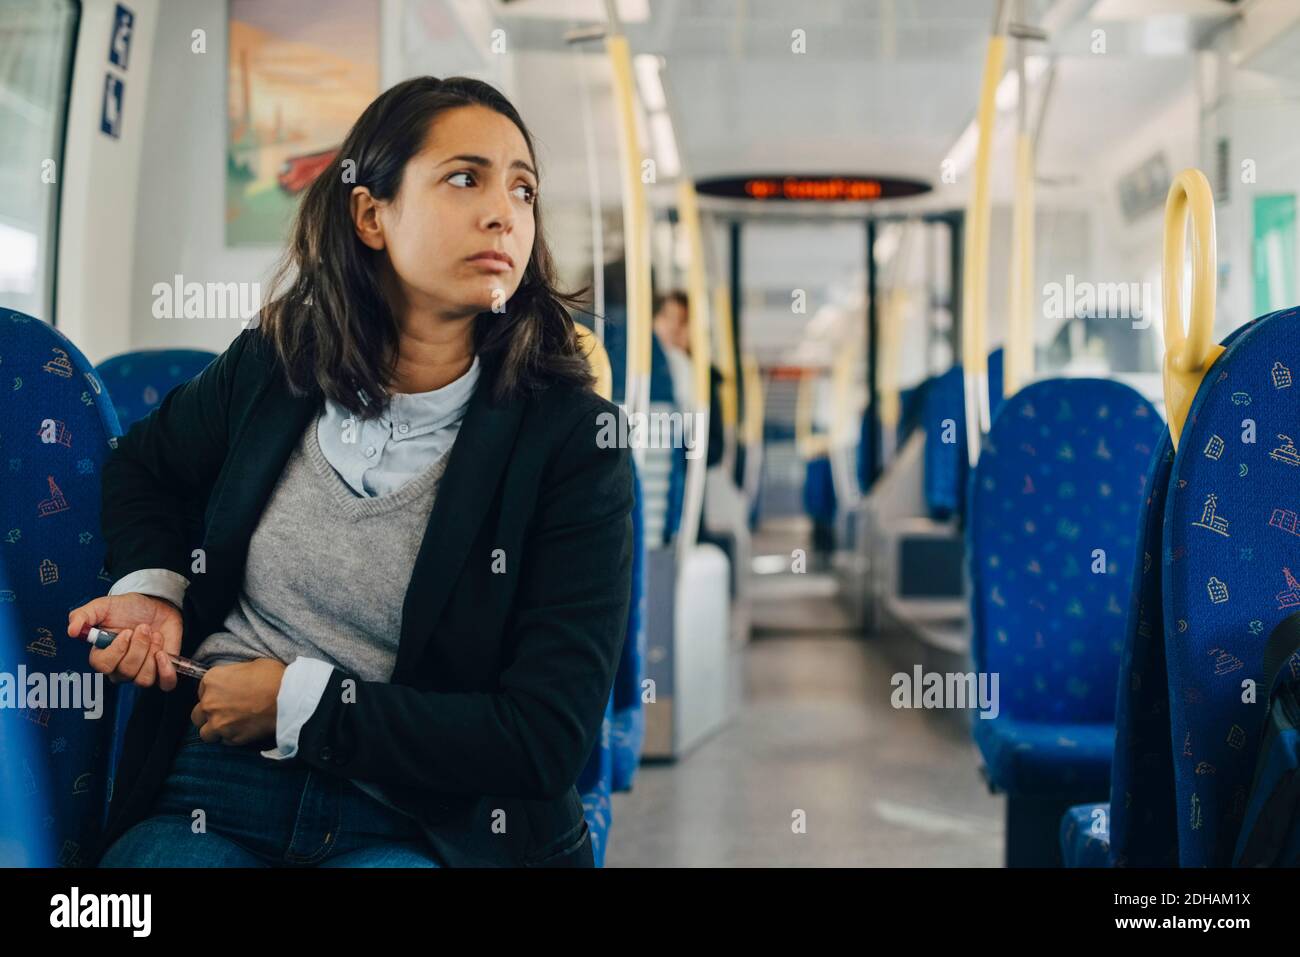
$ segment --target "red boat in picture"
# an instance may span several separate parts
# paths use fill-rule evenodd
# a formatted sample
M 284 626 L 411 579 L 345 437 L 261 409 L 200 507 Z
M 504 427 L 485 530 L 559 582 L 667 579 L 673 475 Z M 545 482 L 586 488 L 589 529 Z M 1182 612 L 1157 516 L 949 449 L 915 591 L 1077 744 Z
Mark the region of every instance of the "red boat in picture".
M 282 190 L 291 195 L 295 195 L 303 190 L 334 161 L 338 153 L 337 148 L 331 149 L 289 158 L 284 162 L 278 175 L 278 182 Z

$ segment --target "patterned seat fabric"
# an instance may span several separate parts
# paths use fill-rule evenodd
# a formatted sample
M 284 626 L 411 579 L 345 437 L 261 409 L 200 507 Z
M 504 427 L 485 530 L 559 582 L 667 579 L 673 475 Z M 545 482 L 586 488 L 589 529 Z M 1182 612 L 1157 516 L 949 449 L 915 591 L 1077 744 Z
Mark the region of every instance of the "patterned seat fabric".
M 1066 867 L 1103 868 L 1109 866 L 1111 842 L 1110 817 L 1110 803 L 1078 805 L 1070 808 L 1061 820 L 1060 839 L 1062 857 Z
M 43 750 L 43 730 L 35 723 L 21 719 L 19 711 L 0 712 L 0 794 L 0 867 L 31 867 L 45 865 L 55 858 L 52 828 L 48 832 L 42 825 L 39 796 L 48 792 Z M 16 594 L 10 587 L 4 565 L 0 563 L 0 664 L 7 670 L 11 662 L 20 661 L 24 656 L 22 634 L 16 603 L 10 598 Z
M 612 787 L 614 791 L 630 791 L 641 756 L 644 738 L 644 712 L 641 683 L 644 675 L 646 595 L 646 575 L 644 523 L 642 512 L 642 495 L 640 479 L 634 467 L 633 546 L 632 590 L 628 624 L 623 653 L 613 688 L 612 750 Z
M 942 521 L 963 512 L 965 486 L 969 472 L 966 435 L 966 421 L 963 372 L 960 366 L 955 366 L 931 381 L 925 396 L 924 420 L 926 431 L 924 466 L 924 495 L 932 518 Z
M 58 707 L 0 708 L 0 730 L 6 762 L 22 752 L 7 750 L 10 741 L 25 741 L 35 749 L 19 759 L 22 790 L 19 799 L 34 812 L 39 824 L 22 847 L 7 850 L 38 866 L 83 864 L 85 848 L 96 840 L 106 812 L 108 751 L 116 710 L 116 688 L 88 666 L 88 647 L 66 637 L 68 612 L 106 593 L 111 581 L 103 569 L 104 544 L 100 533 L 101 468 L 119 431 L 117 418 L 99 378 L 78 348 L 49 325 L 23 314 L 0 310 L 0 466 L 4 472 L 4 495 L 0 497 L 0 560 L 8 580 L 0 595 L 11 622 L 10 640 L 0 645 L 0 671 L 45 676 L 68 675 L 57 684 L 89 691 L 99 697 L 92 707 Z
M 990 423 L 995 419 L 1005 401 L 1003 394 L 1004 378 L 1004 351 L 1001 347 L 989 353 L 987 364 L 987 371 L 990 390 Z
M 1147 480 L 1133 590 L 1120 666 L 1117 694 L 1115 752 L 1112 766 L 1111 817 L 1109 824 L 1111 861 L 1117 866 L 1174 866 L 1177 860 L 1177 836 L 1173 818 L 1173 774 L 1170 741 L 1169 699 L 1162 610 L 1160 552 L 1168 487 L 1174 459 L 1172 442 L 1167 428 L 1161 437 Z
M 1131 587 L 1138 519 L 1148 467 L 1163 425 L 1153 406 L 1127 385 L 1101 379 L 1060 379 L 1035 382 L 1007 400 L 997 416 L 970 484 L 971 510 L 967 532 L 972 590 L 973 654 L 978 672 L 999 675 L 1000 714 L 994 719 L 975 719 L 975 737 L 987 764 L 992 785 L 1009 793 L 1039 798 L 1096 799 L 1108 793 L 1119 660 Z
M 1114 741 L 1113 728 L 1110 724 L 1061 722 L 1022 721 L 1000 716 L 992 719 L 975 719 L 974 737 L 989 770 L 990 780 L 998 789 L 1009 793 L 1042 796 L 1103 795 L 1107 792 Z M 1007 674 L 1003 672 L 1000 692 L 1005 706 L 1008 689 Z
M 612 748 L 613 696 L 608 701 L 597 743 L 576 785 L 584 805 L 584 815 L 590 832 L 595 866 L 603 867 L 608 836 L 612 821 L 611 797 L 612 783 Z
M 1166 428 L 1151 464 L 1142 514 L 1138 552 L 1142 559 L 1134 568 L 1135 581 L 1128 618 L 1117 693 L 1115 754 L 1112 769 L 1111 803 L 1086 807 L 1089 812 L 1102 807 L 1109 836 L 1109 861 L 1116 867 L 1176 866 L 1178 862 L 1167 667 L 1165 650 L 1161 562 L 1165 511 L 1174 459 L 1173 444 Z M 1091 858 L 1075 831 L 1075 844 L 1062 846 L 1068 867 Z M 1078 816 L 1079 808 L 1071 808 L 1062 823 L 1063 838 L 1072 816 Z M 1248 328 L 1249 324 L 1228 337 L 1227 345 Z
M 1300 386 L 1292 377 L 1300 368 L 1300 311 L 1292 309 L 1262 317 L 1233 340 L 1207 373 L 1192 404 L 1175 459 L 1165 517 L 1163 561 L 1163 612 L 1168 663 L 1179 860 L 1181 866 L 1227 866 L 1241 825 L 1264 715 L 1266 690 L 1250 688 L 1261 679 L 1265 640 L 1279 622 L 1300 607 L 1300 456 L 1294 441 L 1300 419 Z
M 96 370 L 110 395 L 121 427 L 124 432 L 157 407 L 171 390 L 197 376 L 217 356 L 205 350 L 159 349 L 124 353 L 106 360 L 99 365 Z
M 832 468 L 829 458 L 822 456 L 807 460 L 803 492 L 803 504 L 806 514 L 815 521 L 829 523 L 834 520 L 837 508 L 837 501 L 834 487 Z
M 926 431 L 926 442 L 924 464 L 924 494 L 931 517 L 937 520 L 964 517 L 966 509 L 966 493 L 970 475 L 966 422 L 964 374 L 961 365 L 956 365 L 930 382 L 925 393 L 923 418 Z M 1002 388 L 1003 350 L 999 348 L 988 356 L 991 418 L 996 416 L 1004 401 L 1001 395 Z

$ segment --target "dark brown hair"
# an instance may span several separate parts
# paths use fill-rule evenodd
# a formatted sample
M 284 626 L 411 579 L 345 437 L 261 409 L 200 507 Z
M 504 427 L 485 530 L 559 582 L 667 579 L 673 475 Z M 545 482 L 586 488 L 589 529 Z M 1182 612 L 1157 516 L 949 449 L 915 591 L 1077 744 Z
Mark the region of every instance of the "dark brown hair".
M 349 200 L 354 186 L 365 186 L 376 199 L 388 200 L 397 196 L 407 162 L 422 149 L 433 120 L 446 110 L 473 105 L 489 107 L 512 121 L 521 132 L 536 167 L 532 137 L 512 104 L 493 86 L 473 78 L 424 76 L 404 81 L 385 91 L 368 106 L 343 140 L 335 163 L 311 183 L 298 209 L 288 249 L 271 285 L 275 291 L 261 315 L 262 332 L 272 343 L 292 391 L 300 395 L 317 390 L 363 418 L 376 416 L 383 409 L 397 356 L 399 325 L 381 291 L 379 258 L 387 254 L 367 248 L 355 235 Z M 590 388 L 594 380 L 565 305 L 577 308 L 587 290 L 564 294 L 557 289 L 554 264 L 544 237 L 540 192 L 532 206 L 536 229 L 532 253 L 519 286 L 503 313 L 479 313 L 472 325 L 473 349 L 494 377 L 494 394 L 498 401 L 560 381 Z
M 689 310 L 689 299 L 687 293 L 683 290 L 679 288 L 674 288 L 656 297 L 652 311 L 652 315 L 658 315 L 662 310 L 665 304 L 670 301 L 675 302 L 681 306 L 683 310 Z

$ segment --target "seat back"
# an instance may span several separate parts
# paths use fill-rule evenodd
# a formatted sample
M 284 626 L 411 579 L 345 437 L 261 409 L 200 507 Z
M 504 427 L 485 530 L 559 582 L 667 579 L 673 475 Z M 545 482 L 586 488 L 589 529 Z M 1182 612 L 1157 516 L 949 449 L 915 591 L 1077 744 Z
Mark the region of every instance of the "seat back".
M 990 422 L 996 417 L 1005 399 L 1002 393 L 1004 380 L 1004 351 L 1001 347 L 989 353 L 987 364 L 987 371 L 989 386 Z
M 925 500 L 932 519 L 943 520 L 965 516 L 967 487 L 970 475 L 966 419 L 964 371 L 959 363 L 931 381 L 925 391 L 922 418 L 926 433 L 924 472 Z M 1002 404 L 1001 391 L 1003 349 L 996 349 L 988 358 L 991 416 L 995 417 Z
M 931 381 L 925 395 L 923 420 L 925 429 L 924 486 L 925 501 L 932 518 L 943 520 L 959 514 L 963 511 L 965 485 L 969 469 L 966 434 L 966 419 L 963 370 L 957 365 Z
M 96 370 L 109 393 L 123 432 L 155 409 L 171 390 L 197 376 L 216 357 L 216 353 L 203 350 L 175 349 L 157 349 L 128 352 L 110 358 L 99 364 Z
M 50 792 L 46 780 L 47 769 L 41 749 L 40 729 L 20 711 L 7 708 L 0 711 L 0 867 L 30 867 L 43 866 L 56 857 L 52 845 L 53 831 L 45 827 L 40 814 L 40 796 Z M 23 656 L 23 645 L 14 591 L 10 589 L 4 565 L 0 562 L 0 668 L 9 673 Z
M 1108 379 L 1048 379 L 1030 384 L 1004 402 L 971 479 L 967 550 L 972 588 L 973 654 L 978 671 L 1000 674 L 1001 715 L 1043 722 L 1108 723 L 1114 720 L 1116 686 L 1145 475 L 1163 425 L 1154 407 L 1132 388 Z
M 807 461 L 805 469 L 805 480 L 803 490 L 803 506 L 808 516 L 816 522 L 829 523 L 833 522 L 837 509 L 837 501 L 834 487 L 832 467 L 829 458 L 824 455 Z
M 612 738 L 613 696 L 608 701 L 598 740 L 577 782 L 576 786 L 584 806 L 584 814 L 590 833 L 595 866 L 603 867 L 608 837 L 612 821 L 611 804 L 612 774 Z
M 1231 341 L 1201 382 L 1188 414 L 1173 467 L 1164 528 L 1163 611 L 1168 665 L 1179 856 L 1181 866 L 1229 866 L 1245 809 L 1268 690 L 1260 688 L 1265 642 L 1278 623 L 1300 606 L 1300 454 L 1294 442 L 1300 417 L 1300 386 L 1292 378 L 1300 369 L 1300 310 L 1291 309 L 1260 318 Z
M 1178 856 L 1169 696 L 1162 589 L 1164 520 L 1174 460 L 1174 448 L 1167 428 L 1163 433 L 1148 475 L 1137 552 L 1141 557 L 1134 570 L 1134 586 L 1126 628 L 1116 705 L 1116 743 L 1112 769 L 1112 789 L 1109 810 L 1109 861 L 1116 866 L 1177 866 Z M 1226 347 L 1248 328 L 1251 324 L 1234 331 L 1224 343 Z
M 15 618 L 17 646 L 3 649 L 2 669 L 15 673 L 23 665 L 29 675 L 62 676 L 58 685 L 90 693 L 81 703 L 95 705 L 100 717 L 89 720 L 87 707 L 38 707 L 24 710 L 0 709 L 0 723 L 8 727 L 4 740 L 14 739 L 13 721 L 33 724 L 37 749 L 24 795 L 39 811 L 41 822 L 28 851 L 41 866 L 83 864 L 85 848 L 97 839 L 106 812 L 108 751 L 116 710 L 116 688 L 88 666 L 88 648 L 66 636 L 69 611 L 106 593 L 111 582 L 103 568 L 104 546 L 100 529 L 101 469 L 119 430 L 116 415 L 98 376 L 78 349 L 55 329 L 29 316 L 0 309 L 0 415 L 5 494 L 0 497 L 0 556 L 8 581 L 5 597 Z
M 1165 504 L 1175 454 L 1168 428 L 1159 440 L 1146 480 L 1133 573 L 1133 585 L 1120 664 L 1115 718 L 1116 740 L 1112 766 L 1109 832 L 1109 860 L 1116 866 L 1177 866 L 1177 831 L 1174 819 L 1173 771 L 1170 738 L 1169 698 L 1165 652 L 1161 584 L 1161 554 Z
M 645 619 L 647 590 L 643 500 L 639 475 L 634 464 L 633 549 L 632 588 L 628 624 L 623 651 L 613 689 L 612 746 L 612 787 L 614 791 L 630 791 L 641 757 L 644 740 L 644 712 L 641 683 L 643 679 L 646 641 Z

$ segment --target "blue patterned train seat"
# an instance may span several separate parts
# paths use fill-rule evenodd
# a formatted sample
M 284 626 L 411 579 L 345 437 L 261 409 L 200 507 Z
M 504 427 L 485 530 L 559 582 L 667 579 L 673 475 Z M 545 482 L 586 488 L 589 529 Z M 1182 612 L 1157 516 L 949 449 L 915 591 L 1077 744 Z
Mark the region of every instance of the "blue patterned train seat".
M 1142 507 L 1138 547 L 1139 561 L 1134 562 L 1134 580 L 1125 629 L 1125 640 L 1120 662 L 1115 719 L 1115 749 L 1111 768 L 1111 802 L 1072 807 L 1061 821 L 1061 846 L 1064 865 L 1073 867 L 1138 866 L 1173 866 L 1177 860 L 1177 838 L 1173 818 L 1173 773 L 1170 749 L 1169 709 L 1162 612 L 1160 559 L 1165 501 L 1174 458 L 1172 443 L 1167 428 L 1161 437 L 1145 483 L 1146 496 Z
M 837 509 L 837 500 L 834 487 L 832 466 L 828 457 L 820 456 L 807 461 L 805 468 L 805 478 L 802 494 L 802 501 L 805 512 L 812 520 L 824 523 L 833 522 Z
M 633 548 L 632 588 L 628 624 L 624 647 L 612 694 L 613 706 L 612 729 L 612 790 L 617 791 L 630 791 L 640 760 L 644 744 L 645 718 L 641 684 L 643 679 L 646 648 L 646 605 L 647 579 L 642 491 L 639 475 L 634 465 Z
M 1110 825 L 1110 861 L 1117 866 L 1174 866 L 1177 860 L 1177 836 L 1173 821 L 1173 773 L 1170 740 L 1169 690 L 1164 635 L 1161 553 L 1165 511 L 1174 458 L 1173 444 L 1167 428 L 1162 435 L 1147 484 L 1148 494 L 1144 508 L 1140 554 L 1117 693 L 1115 754 L 1112 769 L 1112 795 Z
M 1163 561 L 1165 642 L 1168 661 L 1179 863 L 1183 866 L 1228 866 L 1244 814 L 1264 713 L 1266 689 L 1251 688 L 1263 678 L 1263 647 L 1275 626 L 1300 606 L 1300 455 L 1293 437 L 1300 433 L 1300 385 L 1293 378 L 1300 370 L 1300 311 L 1294 309 L 1263 316 L 1234 339 L 1206 374 L 1191 406 L 1174 463 L 1165 518 Z
M 977 671 L 999 675 L 1000 714 L 993 719 L 975 719 L 974 736 L 985 759 L 990 785 L 1014 798 L 1065 802 L 1103 799 L 1109 792 L 1117 681 L 1133 578 L 1134 556 L 1148 468 L 1164 424 L 1152 405 L 1127 385 L 1101 379 L 1058 379 L 1035 382 L 1006 400 L 995 421 L 970 484 L 971 506 L 967 529 L 972 595 L 973 655 Z M 1054 849 L 1062 807 L 1041 809 L 1050 844 Z M 1021 833 L 1009 804 L 1008 835 Z
M 1062 851 L 1066 866 L 1115 866 L 1120 867 L 1177 866 L 1178 858 L 1169 708 L 1169 693 L 1163 612 L 1162 567 L 1164 519 L 1174 460 L 1173 444 L 1166 428 L 1151 466 L 1142 516 L 1140 543 L 1141 563 L 1135 570 L 1135 587 L 1128 617 L 1117 696 L 1115 753 L 1112 767 L 1111 802 L 1071 809 L 1062 822 Z M 1106 858 L 1099 863 L 1096 854 L 1101 821 L 1105 823 Z M 1094 833 L 1081 833 L 1070 821 L 1089 820 Z M 1253 325 L 1254 321 L 1233 332 L 1225 341 L 1225 347 Z
M 961 513 L 964 503 L 964 491 L 969 469 L 963 370 L 958 364 L 932 381 L 925 395 L 924 423 L 925 427 L 924 484 L 925 501 L 932 518 L 944 520 Z
M 1072 806 L 1062 817 L 1059 836 L 1065 866 L 1079 868 L 1104 868 L 1109 866 L 1111 841 L 1110 805 L 1106 803 Z
M 44 811 L 38 798 L 49 791 L 44 754 L 43 730 L 34 722 L 20 719 L 19 712 L 10 710 L 0 713 L 0 867 L 24 867 L 45 865 L 56 858 L 53 829 L 44 827 Z M 6 668 L 23 657 L 23 639 L 13 591 L 10 587 L 4 564 L 0 562 L 0 662 Z
M 123 433 L 158 406 L 170 391 L 198 375 L 217 355 L 211 351 L 180 349 L 157 349 L 128 352 L 110 358 L 99 364 L 96 370 L 109 393 Z
M 111 583 L 103 569 L 104 545 L 100 532 L 101 468 L 119 431 L 116 414 L 97 375 L 77 347 L 46 323 L 22 314 L 0 309 L 0 466 L 4 471 L 4 495 L 0 497 L 0 562 L 7 578 L 0 595 L 8 624 L 8 640 L 0 644 L 0 671 L 31 675 L 62 676 L 57 684 L 103 695 L 92 703 L 83 693 L 80 708 L 62 697 L 44 706 L 0 709 L 0 739 L 22 787 L 18 798 L 37 826 L 20 845 L 8 844 L 3 853 L 31 866 L 80 865 L 103 824 L 109 790 L 108 762 L 118 689 L 88 666 L 88 647 L 67 637 L 68 612 L 106 593 Z
M 590 833 L 595 866 L 603 867 L 609 833 L 612 821 L 611 795 L 612 785 L 612 746 L 613 696 L 608 701 L 597 743 L 576 785 L 584 807 L 584 814 Z
M 924 466 L 924 495 L 931 517 L 939 521 L 964 516 L 966 509 L 966 492 L 970 473 L 966 422 L 964 374 L 961 365 L 957 365 L 932 380 L 925 392 L 923 418 L 926 435 Z M 989 355 L 990 413 L 995 418 L 1003 403 L 1002 390 L 1003 349 L 998 349 Z
M 1004 379 L 1004 351 L 1001 347 L 989 353 L 987 363 L 987 371 L 989 386 L 990 422 L 995 419 L 1005 399 L 1003 395 Z

